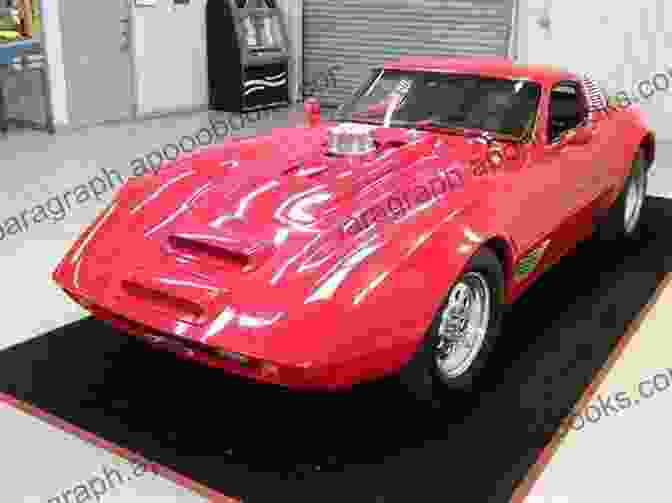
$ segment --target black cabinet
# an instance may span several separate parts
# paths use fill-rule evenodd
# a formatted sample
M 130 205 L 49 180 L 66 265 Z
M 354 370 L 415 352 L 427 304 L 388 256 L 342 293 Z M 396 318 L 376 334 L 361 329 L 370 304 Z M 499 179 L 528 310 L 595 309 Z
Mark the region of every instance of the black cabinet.
M 274 0 L 209 0 L 206 10 L 207 47 L 209 90 L 209 104 L 211 109 L 238 113 L 289 105 L 289 47 L 287 33 L 282 11 L 276 5 Z

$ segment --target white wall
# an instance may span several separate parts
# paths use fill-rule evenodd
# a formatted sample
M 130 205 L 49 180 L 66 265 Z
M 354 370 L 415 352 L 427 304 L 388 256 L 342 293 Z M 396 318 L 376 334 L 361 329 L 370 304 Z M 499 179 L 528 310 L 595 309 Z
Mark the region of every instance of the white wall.
M 518 61 L 525 63 L 539 63 L 559 65 L 574 71 L 590 73 L 611 92 L 630 89 L 640 81 L 650 78 L 656 73 L 672 67 L 672 36 L 666 34 L 665 25 L 672 23 L 672 4 L 665 0 L 640 0 L 636 2 L 615 2 L 611 0 L 519 0 L 518 37 Z M 669 115 L 672 110 L 672 99 L 668 93 L 656 93 L 648 102 L 642 103 L 641 107 L 648 115 L 660 141 L 672 141 L 672 125 Z M 544 13 L 546 7 L 551 21 L 550 32 L 543 29 L 536 23 Z
M 67 87 L 64 72 L 60 13 L 60 0 L 41 0 L 41 6 L 43 29 L 43 42 L 49 67 L 49 75 L 53 117 L 56 127 L 68 125 Z
M 133 52 L 139 115 L 144 114 L 194 108 L 207 105 L 208 96 L 206 34 L 205 14 L 206 0 L 193 0 L 186 6 L 173 6 L 172 0 L 157 0 L 156 7 L 133 7 Z M 302 51 L 302 37 L 301 0 L 282 0 L 279 4 L 287 16 L 294 58 L 299 58 Z M 294 80 L 301 67 L 300 60 L 294 59 L 300 62 L 293 67 Z

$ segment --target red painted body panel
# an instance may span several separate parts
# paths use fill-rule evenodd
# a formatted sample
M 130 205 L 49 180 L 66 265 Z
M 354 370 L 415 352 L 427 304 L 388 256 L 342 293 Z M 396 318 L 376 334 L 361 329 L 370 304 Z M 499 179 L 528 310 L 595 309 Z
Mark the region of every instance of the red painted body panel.
M 172 164 L 155 175 L 130 181 L 65 256 L 53 274 L 55 281 L 93 314 L 132 334 L 162 334 L 170 337 L 162 343 L 171 351 L 171 339 L 192 341 L 193 347 L 180 355 L 254 379 L 295 387 L 339 388 L 399 370 L 419 344 L 440 302 L 474 253 L 496 240 L 503 245 L 507 282 L 505 302 L 513 302 L 548 267 L 591 233 L 599 211 L 608 207 L 620 191 L 634 155 L 648 131 L 644 120 L 635 109 L 604 112 L 594 117 L 595 134 L 587 145 L 546 146 L 540 136 L 530 144 L 511 145 L 515 156 L 484 174 L 475 175 L 475 162 L 485 158 L 487 146 L 466 137 L 429 132 L 413 134 L 404 129 L 377 128 L 378 150 L 363 156 L 332 157 L 324 152 L 329 122 L 308 127 L 275 130 L 273 134 L 213 147 Z M 502 59 L 404 58 L 386 67 L 469 73 L 537 80 L 543 87 L 536 132 L 545 130 L 548 93 L 555 81 L 577 78 L 560 70 L 515 66 Z M 521 258 L 547 240 L 548 245 L 538 267 L 522 282 L 512 276 Z M 404 210 L 375 219 L 376 209 L 393 199 L 407 202 Z M 450 181 L 422 200 L 420 187 L 435 187 L 439 180 Z M 353 231 L 348 222 L 363 213 L 371 219 Z

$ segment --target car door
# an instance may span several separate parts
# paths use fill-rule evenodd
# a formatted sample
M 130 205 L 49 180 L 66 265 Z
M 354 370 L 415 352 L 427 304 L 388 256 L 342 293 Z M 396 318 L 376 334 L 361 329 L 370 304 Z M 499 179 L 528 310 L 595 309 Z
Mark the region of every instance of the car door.
M 574 248 L 579 241 L 589 236 L 593 229 L 593 203 L 599 195 L 601 186 L 603 182 L 600 174 L 603 167 L 596 168 L 592 151 L 592 142 L 598 130 L 599 125 L 590 122 L 587 105 L 582 86 L 576 81 L 563 81 L 553 86 L 549 92 L 543 135 L 545 139 L 543 146 L 537 152 L 537 158 L 534 163 L 535 169 L 546 174 L 543 211 L 548 211 L 549 227 L 544 230 L 544 235 L 529 243 L 532 247 L 547 241 L 541 268 L 556 261 L 570 250 Z
M 591 173 L 591 162 L 588 145 L 585 141 L 588 122 L 587 108 L 579 85 L 575 82 L 560 82 L 544 90 L 537 120 L 534 145 L 529 145 L 529 161 L 511 173 L 509 192 L 505 197 L 508 201 L 505 219 L 511 226 L 511 235 L 516 246 L 513 278 L 516 284 L 514 290 L 523 290 L 526 285 L 575 246 L 578 241 L 590 234 L 592 223 L 590 216 L 590 203 L 598 187 L 599 180 Z M 576 136 L 579 129 L 585 134 Z

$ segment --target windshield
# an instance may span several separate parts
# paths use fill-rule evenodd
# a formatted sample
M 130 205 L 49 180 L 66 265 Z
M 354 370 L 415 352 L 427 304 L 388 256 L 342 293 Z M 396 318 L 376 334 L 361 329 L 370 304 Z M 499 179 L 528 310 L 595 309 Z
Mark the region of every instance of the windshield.
M 533 127 L 540 95 L 540 85 L 526 80 L 503 79 L 472 75 L 448 74 L 414 71 L 376 70 L 371 79 L 362 86 L 351 101 L 340 107 L 337 120 L 358 122 L 395 127 L 436 127 L 461 130 L 479 130 L 514 139 L 522 139 Z

